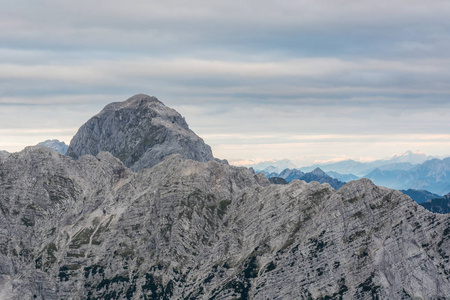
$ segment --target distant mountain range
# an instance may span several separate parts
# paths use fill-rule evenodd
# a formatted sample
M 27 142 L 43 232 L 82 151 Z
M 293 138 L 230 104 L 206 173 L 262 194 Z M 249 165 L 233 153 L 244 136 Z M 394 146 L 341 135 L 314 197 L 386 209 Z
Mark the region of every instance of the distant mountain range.
M 269 173 L 261 171 L 269 180 L 272 184 L 286 184 L 296 179 L 308 182 L 316 181 L 320 183 L 329 183 L 333 188 L 338 189 L 347 182 L 360 179 L 359 177 L 351 174 L 342 174 L 331 171 L 326 173 L 318 167 L 312 171 L 305 173 L 297 169 L 286 169 L 279 173 L 273 172 Z M 443 196 L 423 189 L 418 190 L 416 189 L 401 189 L 400 191 L 420 204 L 428 201 L 432 199 L 439 199 Z M 375 181 L 385 180 L 384 178 L 372 178 L 371 180 Z M 377 175 L 382 173 L 377 171 Z M 385 182 L 387 186 L 390 182 Z
M 330 172 L 326 172 L 329 176 L 343 182 L 348 182 L 354 180 L 356 180 L 361 179 L 357 176 L 352 174 L 342 174 L 332 171 L 328 171 Z
M 265 174 L 271 183 L 278 184 L 284 184 L 283 179 L 287 184 L 296 179 L 301 180 L 309 183 L 315 181 L 321 183 L 327 183 L 336 190 L 340 189 L 345 183 L 338 180 L 328 175 L 322 170 L 319 168 L 317 168 L 312 171 L 305 173 L 299 170 L 295 169 L 284 169 L 280 174 L 275 173 Z
M 361 178 L 367 178 L 373 181 L 375 184 L 399 190 L 406 190 L 410 189 L 419 190 L 425 190 L 430 192 L 430 194 L 443 195 L 450 192 L 450 158 L 439 159 L 428 156 L 421 152 L 416 152 L 408 151 L 401 155 L 395 155 L 387 160 L 378 160 L 366 163 L 349 160 L 333 163 L 320 165 L 320 170 L 325 171 L 328 176 L 341 182 L 347 182 Z M 292 176 L 296 179 L 300 179 L 305 174 L 318 168 L 318 165 L 307 167 L 303 167 L 298 169 L 288 168 L 280 172 L 278 167 L 269 166 L 261 171 L 268 178 L 278 176 L 284 178 L 289 182 L 288 176 Z M 287 171 L 288 175 L 280 175 Z M 293 171 L 296 174 L 290 175 Z
M 256 174 L 247 168 L 231 166 L 214 158 L 209 147 L 189 129 L 182 116 L 152 96 L 136 95 L 123 102 L 111 104 L 81 127 L 65 155 L 42 146 L 28 147 L 17 153 L 0 153 L 0 299 L 289 299 L 447 299 L 450 294 L 450 215 L 432 214 L 399 191 L 377 186 L 367 179 L 355 180 L 336 190 L 325 184 L 293 180 L 289 185 L 273 184 L 262 174 Z M 306 181 L 339 183 L 318 167 L 306 174 L 299 170 L 286 169 L 280 174 L 290 180 L 298 177 Z M 283 177 L 272 177 L 274 183 L 283 183 Z
M 408 170 L 382 170 L 378 168 L 369 173 L 363 177 L 370 179 L 376 184 L 396 189 L 415 189 L 419 190 L 423 189 L 441 195 L 446 194 L 450 192 L 450 158 L 443 159 L 436 159 L 428 160 L 421 164 L 417 165 Z
M 333 171 L 342 174 L 353 174 L 362 177 L 376 169 L 385 170 L 407 170 L 411 169 L 416 165 L 424 162 L 432 158 L 421 152 L 416 152 L 408 151 L 403 154 L 394 156 L 387 160 L 378 160 L 364 163 L 352 160 L 347 160 L 334 163 L 324 164 L 317 164 L 307 167 L 303 167 L 299 168 L 304 172 L 308 172 L 318 167 L 319 167 L 326 172 Z
M 250 165 L 246 165 L 246 167 L 253 168 L 255 171 L 260 172 L 258 171 L 263 171 L 268 174 L 271 173 L 278 173 L 286 169 L 291 169 L 296 168 L 296 166 L 293 162 L 288 159 L 284 159 L 282 160 L 273 160 L 261 162 L 257 164 Z

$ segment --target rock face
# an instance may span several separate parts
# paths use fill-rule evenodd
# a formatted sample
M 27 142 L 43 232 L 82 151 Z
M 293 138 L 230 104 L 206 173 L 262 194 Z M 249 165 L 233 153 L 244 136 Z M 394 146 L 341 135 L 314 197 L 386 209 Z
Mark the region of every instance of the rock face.
M 450 216 L 430 213 L 401 192 L 376 186 L 366 179 L 350 182 L 336 192 L 327 184 L 311 183 L 295 180 L 287 185 L 272 185 L 262 174 L 212 161 L 206 163 L 183 159 L 181 155 L 171 155 L 159 164 L 138 173 L 132 172 L 109 153 L 101 152 L 95 157 L 87 154 L 76 161 L 44 147 L 31 147 L 4 157 L 0 164 L 0 299 L 303 299 L 434 299 L 450 296 Z
M 9 153 L 7 151 L 1 150 L 0 151 L 0 161 L 1 161 L 8 156 L 9 156 Z
M 133 171 L 138 171 L 155 165 L 160 162 L 166 157 L 173 154 L 180 154 L 183 158 L 204 162 L 214 159 L 211 148 L 189 128 L 183 117 L 173 109 L 167 107 L 155 97 L 140 94 L 134 96 L 123 102 L 112 103 L 108 105 L 98 114 L 86 122 L 79 130 L 70 143 L 67 155 L 75 159 L 87 154 L 96 155 L 102 151 L 106 151 L 118 158 Z

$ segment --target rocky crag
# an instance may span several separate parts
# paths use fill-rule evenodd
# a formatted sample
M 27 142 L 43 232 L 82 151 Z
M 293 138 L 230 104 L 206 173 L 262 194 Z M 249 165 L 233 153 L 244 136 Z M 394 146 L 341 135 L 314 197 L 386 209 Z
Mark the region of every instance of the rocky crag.
M 134 171 L 138 171 L 156 165 L 166 157 L 173 154 L 180 154 L 184 158 L 204 162 L 214 159 L 211 149 L 203 140 L 190 130 L 184 118 L 176 111 L 167 107 L 156 98 L 141 94 L 138 94 L 123 102 L 117 102 L 109 104 L 98 114 L 90 119 L 81 127 L 72 140 L 66 154 L 75 159 L 87 154 L 96 155 L 102 151 L 107 151 L 119 159 L 129 168 Z
M 230 166 L 213 160 L 202 162 L 186 159 L 180 154 L 167 156 L 161 163 L 136 173 L 108 152 L 100 152 L 96 156 L 85 155 L 75 160 L 44 147 L 30 147 L 19 153 L 4 154 L 0 163 L 0 299 L 445 299 L 450 293 L 450 216 L 430 213 L 401 192 L 375 186 L 368 178 L 350 182 L 337 191 L 325 184 L 295 180 L 285 186 L 272 184 L 261 174 L 255 174 L 249 169 Z

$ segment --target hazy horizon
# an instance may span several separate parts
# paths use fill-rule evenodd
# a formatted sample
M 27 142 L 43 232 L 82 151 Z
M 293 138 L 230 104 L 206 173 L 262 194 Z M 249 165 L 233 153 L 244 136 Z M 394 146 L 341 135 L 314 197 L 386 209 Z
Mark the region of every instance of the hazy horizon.
M 238 166 L 252 167 L 259 164 L 264 163 L 270 164 L 271 162 L 275 164 L 282 161 L 288 161 L 294 164 L 296 168 L 300 168 L 341 162 L 351 160 L 364 163 L 368 163 L 373 162 L 379 160 L 388 160 L 396 156 L 401 156 L 405 155 L 409 152 L 413 154 L 425 155 L 429 158 L 426 159 L 434 159 L 432 158 L 442 159 L 450 156 L 450 155 L 435 155 L 429 154 L 419 150 L 411 151 L 413 150 L 407 150 L 401 153 L 394 153 L 388 156 L 380 157 L 349 157 L 347 156 L 339 158 L 334 158 L 326 160 L 303 160 L 303 161 L 292 158 L 287 157 L 280 159 L 267 158 L 245 159 L 233 159 L 228 161 L 231 165 Z M 67 146 L 70 144 L 65 141 L 54 138 L 49 138 L 49 139 L 40 141 L 39 144 L 46 141 L 53 140 L 60 142 L 64 142 Z M 11 153 L 18 152 L 24 150 L 24 148 L 16 151 L 11 151 Z M 32 145 L 28 145 L 25 147 L 31 146 L 35 146 L 36 144 Z M 0 148 L 0 151 L 7 151 L 5 150 Z M 228 159 L 223 157 L 222 157 L 222 159 Z

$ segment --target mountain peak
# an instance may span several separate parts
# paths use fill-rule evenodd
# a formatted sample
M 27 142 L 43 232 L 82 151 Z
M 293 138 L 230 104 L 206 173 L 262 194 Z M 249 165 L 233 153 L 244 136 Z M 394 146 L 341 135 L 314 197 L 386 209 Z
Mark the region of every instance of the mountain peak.
M 409 162 L 415 164 L 417 164 L 422 163 L 428 159 L 428 156 L 423 152 L 418 150 L 414 151 L 408 150 L 407 151 L 401 154 L 395 154 L 389 159 L 393 162 Z
M 103 111 L 114 110 L 118 110 L 123 108 L 132 107 L 147 106 L 153 104 L 158 104 L 164 106 L 166 106 L 164 104 L 155 97 L 144 94 L 137 94 L 133 96 L 124 101 L 120 102 L 114 102 L 109 104 L 105 107 Z
M 327 174 L 320 168 L 319 167 L 315 168 L 312 172 L 311 170 L 311 173 L 318 176 L 323 176 Z
M 203 140 L 190 130 L 184 118 L 175 110 L 166 106 L 156 98 L 142 94 L 138 94 L 122 102 L 116 102 L 109 104 L 99 113 L 86 122 L 79 130 L 70 143 L 67 155 L 75 159 L 87 154 L 96 155 L 103 150 L 109 152 L 119 159 L 128 167 L 134 171 L 138 171 L 156 165 L 166 157 L 173 154 L 181 154 L 183 158 L 205 162 L 214 159 L 211 149 Z

